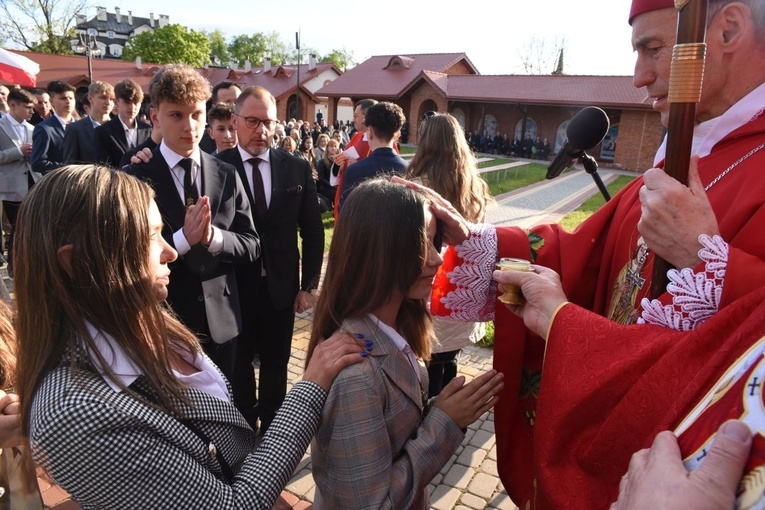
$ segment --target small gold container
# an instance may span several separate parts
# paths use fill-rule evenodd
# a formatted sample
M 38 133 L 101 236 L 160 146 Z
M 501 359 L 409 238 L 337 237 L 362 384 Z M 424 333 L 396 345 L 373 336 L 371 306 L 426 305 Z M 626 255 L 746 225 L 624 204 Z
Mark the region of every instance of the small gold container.
M 504 304 L 517 305 L 524 305 L 526 301 L 519 286 L 507 284 L 500 284 L 499 288 L 505 292 L 498 296 L 498 300 Z M 499 262 L 496 266 L 500 271 L 517 271 L 528 272 L 532 271 L 531 265 L 529 261 L 523 259 L 511 258 L 501 258 Z

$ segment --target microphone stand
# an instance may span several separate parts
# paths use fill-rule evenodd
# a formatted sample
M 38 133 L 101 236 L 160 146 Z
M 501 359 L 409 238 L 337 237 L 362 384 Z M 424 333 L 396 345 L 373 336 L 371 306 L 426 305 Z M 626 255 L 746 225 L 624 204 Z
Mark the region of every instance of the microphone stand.
M 605 185 L 597 172 L 598 168 L 598 164 L 594 158 L 582 150 L 582 154 L 579 158 L 579 161 L 583 166 L 586 172 L 591 175 L 596 185 L 606 201 L 610 201 L 611 197 Z

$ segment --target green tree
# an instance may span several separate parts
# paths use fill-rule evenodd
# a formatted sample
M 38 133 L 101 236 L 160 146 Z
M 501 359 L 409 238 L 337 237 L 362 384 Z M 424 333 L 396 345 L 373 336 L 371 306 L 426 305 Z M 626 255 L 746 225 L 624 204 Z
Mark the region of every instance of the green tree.
M 244 65 L 245 60 L 249 59 L 253 66 L 261 66 L 263 63 L 263 58 L 268 55 L 266 37 L 261 33 L 255 33 L 251 35 L 240 34 L 234 37 L 228 47 L 228 49 L 231 59 L 236 60 L 240 67 Z
M 228 65 L 231 58 L 228 50 L 228 46 L 224 33 L 219 29 L 215 29 L 215 30 L 206 34 L 210 43 L 211 52 L 210 52 L 212 61 L 217 64 L 224 65 Z
M 277 66 L 286 64 L 289 60 L 290 54 L 287 44 L 282 40 L 278 32 L 273 31 L 264 35 L 266 43 L 266 49 L 267 51 L 266 56 L 270 56 L 271 58 L 272 65 Z M 291 47 L 295 47 L 293 42 Z
M 71 39 L 77 39 L 74 31 L 77 12 L 83 12 L 88 0 L 0 0 L 0 42 L 10 41 L 27 50 L 59 54 L 71 54 Z
M 356 64 L 354 57 L 353 51 L 349 51 L 344 47 L 338 51 L 337 49 L 333 50 L 329 53 L 321 58 L 320 61 L 324 63 L 333 63 L 344 72 L 346 72 L 348 68 L 353 68 Z
M 178 24 L 169 24 L 150 32 L 144 32 L 133 38 L 128 40 L 122 55 L 123 60 L 133 60 L 139 55 L 144 61 L 161 64 L 174 63 L 181 63 L 199 67 L 210 62 L 210 42 L 204 33 L 188 29 Z

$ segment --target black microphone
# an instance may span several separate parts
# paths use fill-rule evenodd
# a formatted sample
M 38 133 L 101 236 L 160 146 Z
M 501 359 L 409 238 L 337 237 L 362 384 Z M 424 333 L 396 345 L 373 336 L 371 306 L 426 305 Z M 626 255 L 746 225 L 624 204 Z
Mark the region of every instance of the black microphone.
M 584 151 L 591 149 L 600 143 L 606 135 L 610 127 L 610 123 L 607 115 L 601 108 L 590 106 L 579 111 L 572 119 L 567 128 L 567 140 L 548 168 L 546 179 L 552 179 L 560 175 L 565 168 L 571 167 L 584 155 Z

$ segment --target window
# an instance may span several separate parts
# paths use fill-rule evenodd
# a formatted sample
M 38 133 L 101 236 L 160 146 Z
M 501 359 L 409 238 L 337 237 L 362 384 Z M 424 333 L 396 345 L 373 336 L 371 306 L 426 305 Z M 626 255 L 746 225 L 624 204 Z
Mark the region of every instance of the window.
M 88 28 L 87 30 L 87 34 L 90 36 L 97 36 L 98 34 L 97 29 L 93 28 Z
M 115 32 L 111 30 L 107 31 L 107 37 L 110 39 L 114 39 L 115 37 Z

